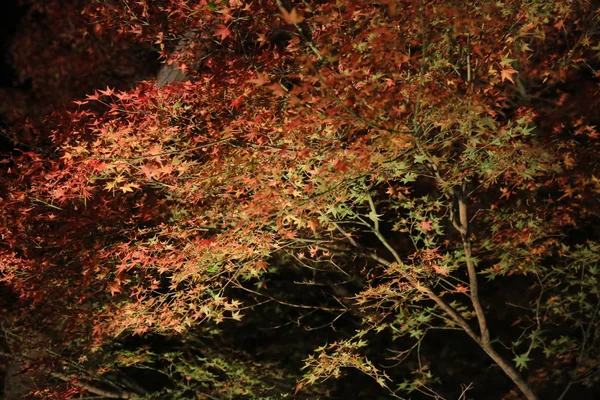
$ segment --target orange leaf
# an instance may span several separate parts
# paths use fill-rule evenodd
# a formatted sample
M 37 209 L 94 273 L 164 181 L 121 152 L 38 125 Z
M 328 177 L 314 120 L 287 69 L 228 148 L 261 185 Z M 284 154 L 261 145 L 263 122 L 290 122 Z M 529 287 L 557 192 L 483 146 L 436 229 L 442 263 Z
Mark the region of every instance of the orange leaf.
M 279 5 L 279 9 L 282 15 L 285 22 L 289 24 L 298 24 L 302 22 L 303 18 L 297 14 L 297 12 L 295 8 L 294 8 L 289 12 L 284 8 L 280 6 Z
M 466 286 L 462 284 L 458 284 L 456 287 L 456 292 L 459 293 L 467 293 L 469 292 L 469 288 Z
M 268 78 L 267 74 L 257 73 L 257 78 L 248 80 L 248 81 L 258 87 L 262 86 L 269 82 L 269 78 Z
M 519 73 L 518 72 L 518 71 L 510 67 L 505 67 L 505 68 L 501 70 L 501 80 L 503 81 L 508 80 L 513 83 L 514 83 L 513 74 Z
M 148 165 L 144 165 L 141 169 L 141 172 L 148 178 L 146 179 L 151 179 L 156 176 L 160 175 L 160 173 L 159 168 L 155 168 L 150 165 L 146 164 Z
M 272 84 L 267 86 L 267 88 L 271 90 L 274 94 L 280 97 L 283 96 L 285 96 L 286 92 L 282 85 L 278 83 L 274 83 Z
M 312 217 L 309 221 L 308 224 L 309 228 L 314 232 L 312 233 L 316 233 L 317 228 L 320 226 L 319 222 L 316 217 Z
M 110 292 L 112 297 L 113 295 L 114 297 L 115 293 L 121 293 L 120 285 L 120 281 L 113 281 L 107 285 L 107 288 Z
M 448 267 L 444 266 L 440 266 L 440 265 L 435 264 L 432 266 L 435 272 L 441 275 L 447 276 L 449 272 Z

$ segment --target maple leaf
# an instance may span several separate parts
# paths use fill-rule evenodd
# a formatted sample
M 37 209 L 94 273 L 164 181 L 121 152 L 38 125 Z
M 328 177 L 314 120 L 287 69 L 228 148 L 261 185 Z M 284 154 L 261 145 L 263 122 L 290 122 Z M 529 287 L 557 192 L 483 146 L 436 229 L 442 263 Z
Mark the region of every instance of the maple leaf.
M 286 92 L 282 85 L 279 83 L 274 83 L 272 84 L 267 86 L 267 88 L 271 90 L 274 94 L 280 97 L 283 96 L 285 96 Z
M 292 8 L 292 10 L 288 12 L 285 8 L 280 5 L 278 5 L 280 11 L 285 22 L 289 24 L 298 24 L 302 22 L 303 18 L 297 14 L 296 8 Z
M 214 32 L 213 36 L 221 37 L 220 38 L 221 41 L 225 40 L 227 37 L 231 36 L 231 31 L 227 26 L 222 24 L 218 24 L 217 27 L 220 28 Z
M 257 78 L 248 80 L 248 81 L 258 87 L 262 86 L 269 82 L 269 79 L 267 74 L 259 73 L 257 73 Z
M 107 85 L 106 90 L 98 90 L 99 93 L 106 96 L 110 96 L 114 94 L 114 90 L 110 88 Z
M 239 310 L 236 311 L 233 311 L 231 315 L 231 318 L 236 321 L 241 321 L 242 316 Z
M 510 58 L 509 59 L 508 55 L 504 55 L 506 56 L 503 56 L 499 63 L 501 67 L 505 68 L 505 67 L 513 65 L 511 64 L 516 61 L 516 59 Z
M 233 100 L 230 104 L 230 106 L 237 109 L 242 103 L 243 105 L 243 97 L 238 97 L 238 98 Z
M 527 353 L 519 355 L 512 359 L 515 361 L 516 367 L 520 370 L 527 367 L 527 363 L 533 359 L 529 358 Z
M 116 182 L 114 181 L 110 182 L 107 182 L 104 187 L 104 190 L 111 191 L 109 190 L 114 190 L 116 186 Z
M 62 201 L 65 199 L 65 191 L 64 189 L 59 187 L 51 192 L 51 196 L 52 198 L 57 200 Z
M 449 272 L 449 270 L 447 266 L 442 266 L 435 264 L 433 266 L 434 271 L 439 274 L 445 276 L 447 276 Z
M 508 200 L 511 195 L 513 193 L 509 188 L 503 187 L 504 188 L 500 188 L 500 191 L 502 192 L 502 196 L 501 194 L 500 199 L 505 198 Z
M 181 71 L 181 73 L 185 75 L 189 69 L 189 67 L 184 63 L 179 63 L 176 68 L 177 69 Z
M 115 94 L 115 95 L 119 100 L 124 101 L 130 100 L 135 97 L 135 96 L 127 92 L 122 92 L 122 91 L 120 92 Z
M 127 263 L 126 261 L 122 261 L 121 264 L 119 264 L 116 270 L 117 274 L 120 274 L 130 267 Z
M 506 67 L 500 71 L 502 81 L 508 80 L 513 83 L 514 83 L 513 75 L 519 72 L 511 67 Z
M 131 192 L 133 192 L 134 187 L 135 189 L 139 188 L 139 185 L 138 185 L 134 183 L 128 183 L 124 185 L 119 189 L 124 193 Z
M 117 293 L 121 293 L 120 285 L 120 281 L 118 280 L 108 283 L 106 288 L 107 288 L 111 295 L 112 296 L 114 296 L 116 292 Z
M 432 223 L 429 221 L 423 221 L 420 223 L 420 227 L 422 231 L 427 232 L 432 230 Z
M 101 95 L 97 92 L 99 91 L 94 91 L 94 94 L 92 95 L 86 95 L 86 100 L 99 100 L 100 96 Z
M 469 288 L 466 286 L 462 284 L 458 284 L 456 287 L 456 292 L 459 293 L 467 293 L 469 292 Z
M 213 237 L 210 238 L 204 239 L 200 239 L 197 244 L 200 248 L 209 246 L 217 240 Z
M 258 260 L 255 265 L 258 270 L 266 271 L 268 266 L 266 262 L 263 260 Z
M 159 168 L 155 168 L 148 164 L 146 164 L 141 168 L 141 172 L 148 178 L 146 179 L 151 179 L 156 176 L 157 176 L 161 173 L 160 172 Z

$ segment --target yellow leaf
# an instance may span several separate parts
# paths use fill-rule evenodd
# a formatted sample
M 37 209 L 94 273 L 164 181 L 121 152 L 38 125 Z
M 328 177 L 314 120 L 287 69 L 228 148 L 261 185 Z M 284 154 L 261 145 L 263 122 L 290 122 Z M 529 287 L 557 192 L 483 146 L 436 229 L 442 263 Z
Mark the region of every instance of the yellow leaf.
M 139 188 L 139 185 L 132 183 L 128 183 L 119 188 L 121 189 L 123 193 L 132 192 L 134 188 Z
M 114 180 L 113 182 L 109 182 L 105 185 L 104 189 L 108 191 L 113 190 L 114 190 L 116 183 Z
M 279 9 L 286 23 L 291 24 L 298 24 L 302 22 L 303 18 L 297 14 L 297 12 L 295 8 L 294 8 L 289 12 L 283 7 L 279 4 Z

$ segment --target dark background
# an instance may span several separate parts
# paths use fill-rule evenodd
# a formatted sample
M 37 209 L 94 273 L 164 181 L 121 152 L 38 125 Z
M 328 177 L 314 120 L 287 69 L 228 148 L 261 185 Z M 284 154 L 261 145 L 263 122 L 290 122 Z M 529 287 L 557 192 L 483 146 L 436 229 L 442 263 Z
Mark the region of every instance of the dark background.
M 18 5 L 16 1 L 7 0 L 9 1 L 3 2 L 0 14 L 0 53 L 2 54 L 0 62 L 0 87 L 10 87 L 15 83 L 16 75 L 11 66 L 9 60 L 9 48 L 13 37 L 17 30 L 18 25 L 21 18 L 24 14 L 25 8 Z

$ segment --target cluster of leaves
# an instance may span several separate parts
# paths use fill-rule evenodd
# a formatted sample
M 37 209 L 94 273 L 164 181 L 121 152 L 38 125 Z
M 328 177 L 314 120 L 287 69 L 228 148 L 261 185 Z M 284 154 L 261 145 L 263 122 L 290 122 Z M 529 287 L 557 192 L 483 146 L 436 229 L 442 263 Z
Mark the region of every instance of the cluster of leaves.
M 65 84 L 58 110 L 40 123 L 14 127 L 11 137 L 22 138 L 34 131 L 37 138 L 10 155 L 2 179 L 0 279 L 20 300 L 13 332 L 47 331 L 65 359 L 82 353 L 94 368 L 135 368 L 160 371 L 183 397 L 202 392 L 210 396 L 268 396 L 266 388 L 297 377 L 297 367 L 284 375 L 274 363 L 238 362 L 213 350 L 187 353 L 126 349 L 128 353 L 109 351 L 112 342 L 153 334 L 181 338 L 197 333 L 283 314 L 299 325 L 315 311 L 330 317 L 324 328 L 340 334 L 328 336 L 313 356 L 304 348 L 305 374 L 296 387 L 299 396 L 310 386 L 353 368 L 373 378 L 385 395 L 400 396 L 407 391 L 435 397 L 453 391 L 433 376 L 434 363 L 423 361 L 421 347 L 440 330 L 469 336 L 531 400 L 536 390 L 596 385 L 600 347 L 597 232 L 590 225 L 598 217 L 598 103 L 577 95 L 598 93 L 599 13 L 586 1 L 421 1 L 217 2 L 100 0 L 91 2 L 31 2 L 26 27 L 50 18 L 62 21 L 46 28 L 61 32 L 49 45 L 39 29 L 20 36 L 16 45 L 27 50 L 14 59 L 21 77 L 31 80 L 41 104 Z M 148 64 L 140 66 L 133 49 L 153 49 L 189 79 L 163 87 L 147 79 Z M 388 340 L 397 362 L 419 359 L 413 375 L 386 366 L 377 349 Z M 287 287 L 280 282 L 295 267 L 304 270 Z M 124 353 L 138 357 L 115 367 L 111 357 L 124 361 Z M 304 291 L 304 284 L 324 288 L 313 296 Z M 499 354 L 496 342 L 502 342 L 514 355 Z M 307 312 L 292 318 L 281 307 Z M 80 70 L 95 77 L 83 85 Z M 65 3 L 68 19 L 56 18 Z M 100 71 L 121 77 L 110 81 Z

